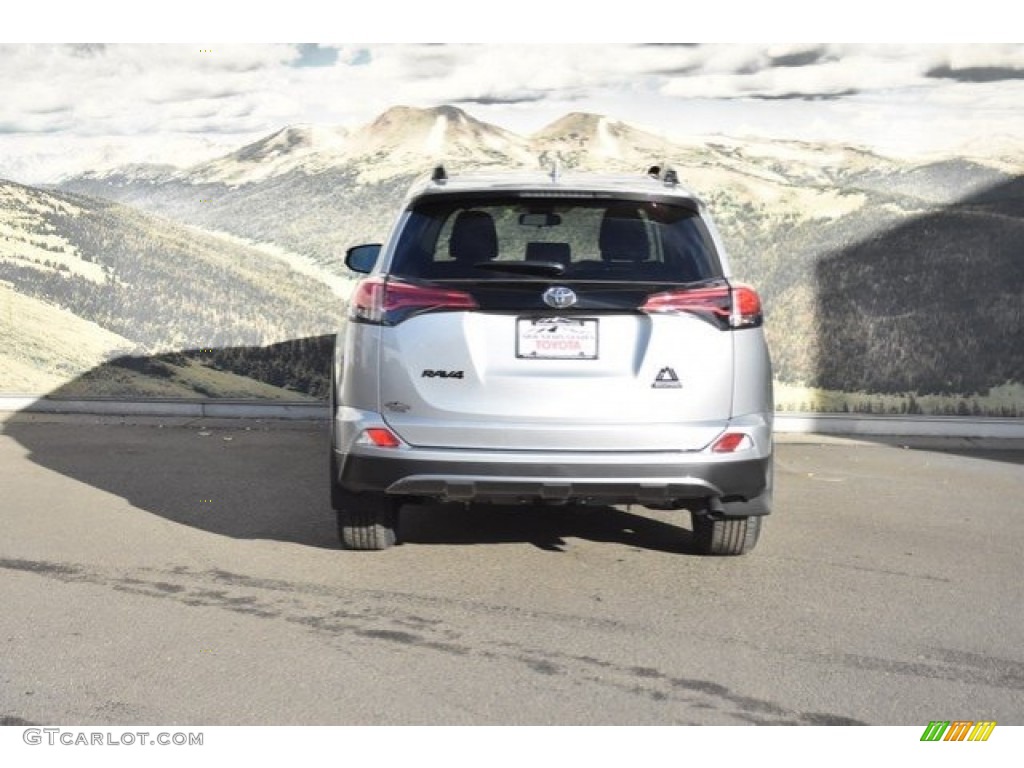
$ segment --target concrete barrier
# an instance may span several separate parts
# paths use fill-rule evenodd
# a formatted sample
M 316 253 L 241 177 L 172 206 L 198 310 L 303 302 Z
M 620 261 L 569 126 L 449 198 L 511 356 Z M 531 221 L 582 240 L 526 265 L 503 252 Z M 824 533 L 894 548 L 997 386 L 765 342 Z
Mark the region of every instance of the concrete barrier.
M 322 420 L 328 420 L 328 405 L 324 402 L 264 402 L 248 400 L 182 400 L 160 399 L 131 400 L 95 399 L 55 399 L 43 397 L 8 397 L 0 397 L 0 412 L 13 412 L 57 414 L 78 414 L 124 416 L 148 416 L 190 418 L 248 418 Z
M 847 415 L 823 414 L 787 414 L 776 414 L 775 426 L 776 432 L 784 434 L 816 434 L 871 437 L 880 436 L 952 437 L 1024 440 L 1024 419 L 1017 418 L 916 416 L 878 416 L 864 415 L 853 417 Z
M 0 412 L 194 418 L 246 418 L 298 420 L 326 420 L 330 417 L 326 402 L 266 402 L 247 400 L 172 400 L 54 399 L 43 397 L 0 396 Z M 882 436 L 948 437 L 1024 440 L 1024 419 L 1003 418 L 917 416 L 889 416 L 785 413 L 776 415 L 775 428 L 779 434 L 812 434 L 873 437 Z

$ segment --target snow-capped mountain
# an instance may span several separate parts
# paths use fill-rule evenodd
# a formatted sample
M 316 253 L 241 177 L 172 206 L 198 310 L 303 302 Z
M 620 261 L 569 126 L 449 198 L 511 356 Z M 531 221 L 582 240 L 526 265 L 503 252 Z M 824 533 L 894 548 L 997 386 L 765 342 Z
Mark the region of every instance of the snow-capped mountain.
M 370 183 L 408 174 L 441 163 L 446 163 L 469 167 L 481 167 L 495 165 L 510 167 L 536 166 L 536 157 L 527 140 L 496 126 L 479 121 L 456 107 L 446 106 L 429 109 L 401 107 L 393 107 L 353 134 L 348 156 L 349 162 L 356 168 L 361 182 Z
M 557 158 L 567 167 L 583 170 L 635 170 L 663 162 L 671 154 L 679 154 L 666 139 L 602 115 L 576 112 L 568 114 L 545 127 L 531 137 L 531 143 L 544 160 Z
M 271 243 L 337 267 L 346 247 L 359 240 L 381 239 L 387 226 L 386 218 L 413 178 L 443 162 L 461 170 L 486 167 L 537 167 L 537 154 L 529 140 L 474 118 L 456 107 L 425 109 L 393 107 L 365 126 L 350 130 L 316 126 L 291 126 L 212 161 L 169 173 L 164 169 L 132 167 L 113 173 L 81 175 L 64 181 L 62 189 L 114 199 L 178 220 L 265 243 Z
M 309 176 L 342 169 L 354 171 L 360 183 L 372 183 L 422 170 L 443 162 L 475 167 L 492 165 L 511 166 L 536 166 L 537 157 L 528 140 L 496 126 L 479 121 L 458 108 L 446 106 L 429 109 L 418 109 L 399 106 L 390 109 L 368 124 L 353 130 L 338 126 L 306 125 L 289 126 L 221 157 L 183 169 L 166 166 L 136 164 L 116 169 L 78 175 L 65 184 L 72 187 L 80 180 L 98 180 L 114 186 L 153 181 L 194 184 L 221 184 L 234 187 L 263 183 L 293 173 Z
M 193 167 L 176 175 L 179 179 L 193 183 L 219 183 L 235 186 L 260 182 L 296 170 L 308 173 L 314 173 L 345 161 L 349 135 L 345 128 L 333 126 L 299 125 L 285 128 L 225 156 Z

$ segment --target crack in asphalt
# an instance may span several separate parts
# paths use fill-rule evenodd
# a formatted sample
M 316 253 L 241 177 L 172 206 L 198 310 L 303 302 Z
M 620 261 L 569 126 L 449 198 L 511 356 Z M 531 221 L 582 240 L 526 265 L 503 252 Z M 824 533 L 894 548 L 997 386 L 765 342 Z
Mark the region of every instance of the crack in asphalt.
M 165 570 L 147 568 L 126 572 L 104 572 L 73 564 L 0 558 L 0 569 L 30 573 L 67 583 L 99 585 L 126 593 L 174 602 L 191 607 L 206 607 L 295 624 L 334 640 L 358 640 L 424 650 L 454 656 L 513 662 L 544 677 L 563 677 L 577 686 L 595 685 L 658 702 L 679 702 L 698 710 L 712 710 L 746 723 L 833 725 L 865 724 L 860 720 L 832 713 L 798 712 L 760 698 L 744 695 L 710 680 L 676 676 L 654 667 L 623 664 L 589 655 L 554 651 L 509 640 L 480 640 L 472 642 L 440 620 L 417 615 L 416 608 L 447 606 L 499 614 L 508 619 L 583 623 L 606 630 L 633 631 L 619 622 L 550 612 L 524 611 L 511 607 L 395 592 L 333 588 L 321 585 L 251 577 L 220 570 L 199 571 L 179 566 Z M 847 654 L 829 655 L 795 654 L 805 661 L 1019 690 L 1024 688 L 1024 663 L 948 651 L 936 654 L 935 661 L 908 662 Z M 372 600 L 374 605 L 354 609 L 353 602 Z
M 44 724 L 31 721 L 25 720 L 16 716 L 6 715 L 0 715 L 0 726 L 19 726 L 23 727 L 40 726 Z

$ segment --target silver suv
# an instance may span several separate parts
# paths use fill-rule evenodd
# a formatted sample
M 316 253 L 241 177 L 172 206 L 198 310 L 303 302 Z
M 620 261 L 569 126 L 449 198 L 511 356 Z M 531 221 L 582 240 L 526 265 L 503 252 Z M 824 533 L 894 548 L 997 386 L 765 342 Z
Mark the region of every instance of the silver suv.
M 353 247 L 345 257 L 348 268 L 367 275 L 351 294 L 347 327 L 337 340 L 333 366 L 330 484 L 343 547 L 381 550 L 395 543 L 399 509 L 404 500 L 546 504 L 639 504 L 650 508 L 688 510 L 692 516 L 694 549 L 705 554 L 738 555 L 753 549 L 772 498 L 772 387 L 759 298 L 753 288 L 733 282 L 720 238 L 701 201 L 680 186 L 673 171 L 621 176 L 543 174 L 451 177 L 438 167 L 430 179 L 413 186 L 387 244 Z

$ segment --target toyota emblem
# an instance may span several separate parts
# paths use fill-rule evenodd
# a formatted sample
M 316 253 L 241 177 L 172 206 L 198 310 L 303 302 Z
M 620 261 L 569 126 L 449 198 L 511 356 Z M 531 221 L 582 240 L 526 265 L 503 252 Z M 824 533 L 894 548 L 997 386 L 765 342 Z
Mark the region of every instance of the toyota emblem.
M 546 290 L 542 296 L 543 300 L 548 306 L 559 309 L 567 308 L 572 306 L 577 302 L 577 297 L 574 291 L 567 287 L 561 286 L 553 286 Z

